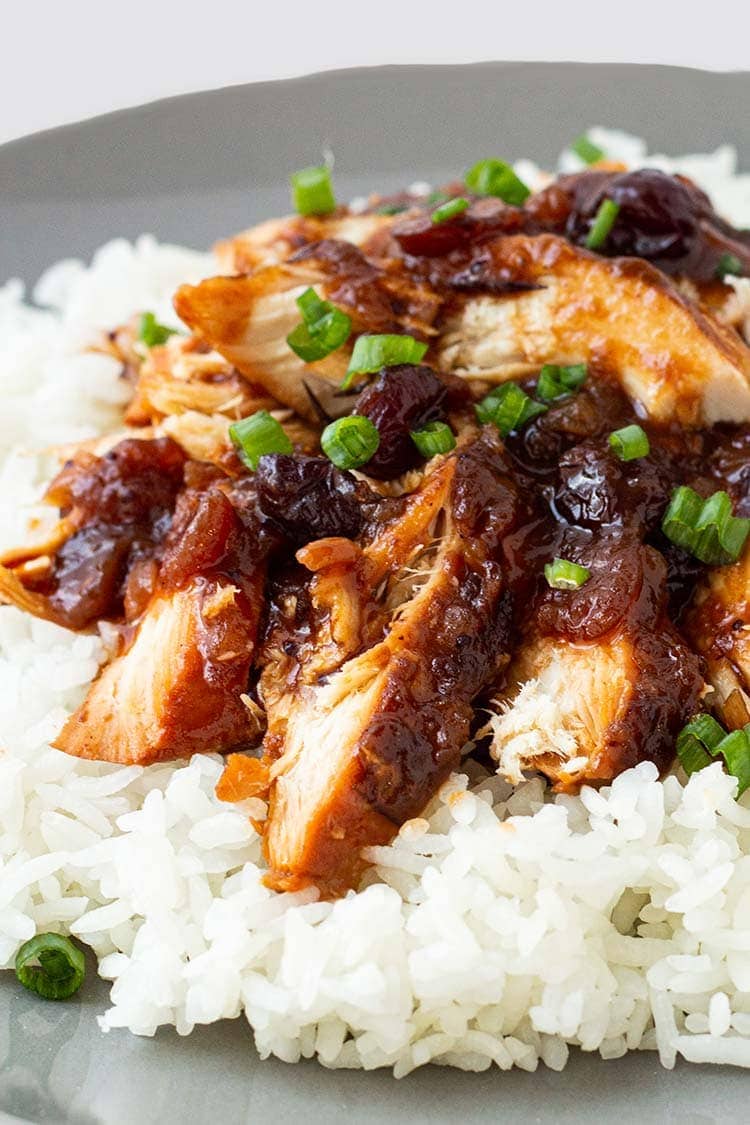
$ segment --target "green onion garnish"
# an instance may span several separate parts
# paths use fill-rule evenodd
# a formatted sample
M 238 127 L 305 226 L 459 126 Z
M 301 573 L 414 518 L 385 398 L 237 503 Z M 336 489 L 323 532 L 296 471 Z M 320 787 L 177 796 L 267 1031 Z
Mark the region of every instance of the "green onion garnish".
M 591 250 L 596 250 L 602 247 L 606 241 L 615 222 L 621 206 L 613 200 L 605 199 L 599 206 L 591 229 L 585 241 L 585 246 Z
M 716 277 L 722 278 L 728 275 L 741 276 L 745 273 L 742 261 L 736 256 L 730 253 L 724 253 L 720 258 L 716 268 Z
M 242 461 L 253 471 L 257 469 L 260 458 L 265 455 L 276 453 L 288 454 L 293 452 L 292 443 L 281 424 L 265 410 L 261 410 L 229 426 L 229 435 Z
M 146 312 L 141 315 L 139 324 L 138 339 L 150 348 L 164 344 L 173 334 L 178 334 L 176 330 L 163 325 L 158 322 L 153 312 Z
M 412 440 L 421 454 L 426 458 L 430 458 L 436 455 L 448 452 L 454 448 L 456 444 L 455 436 L 449 425 L 442 421 L 431 421 L 417 431 L 410 431 Z
M 314 166 L 302 169 L 292 174 L 290 179 L 294 209 L 301 215 L 324 215 L 332 212 L 337 208 L 332 185 L 330 169 L 326 166 Z
M 685 771 L 689 775 L 711 764 L 712 760 L 720 756 L 724 758 L 728 772 L 738 780 L 738 797 L 750 786 L 750 723 L 742 729 L 728 732 L 711 715 L 701 714 L 692 718 L 679 734 L 676 741 L 677 755 Z
M 494 389 L 485 398 L 475 405 L 475 412 L 481 424 L 493 423 L 504 437 L 521 427 L 535 417 L 545 412 L 548 408 L 532 399 L 516 384 L 509 382 Z
M 549 402 L 571 394 L 585 382 L 587 375 L 587 368 L 585 364 L 562 366 L 550 364 L 545 364 L 541 370 L 536 389 L 537 396 L 543 401 Z
M 552 563 L 545 564 L 544 575 L 549 586 L 554 589 L 567 590 L 576 589 L 583 585 L 590 577 L 590 569 L 565 559 L 555 558 Z
M 673 491 L 671 499 L 662 521 L 662 531 L 669 540 L 688 551 L 699 560 L 710 565 L 727 565 L 739 559 L 750 532 L 750 518 L 733 517 L 730 497 L 723 491 L 718 491 L 705 501 L 689 486 L 680 486 Z
M 321 448 L 332 463 L 341 469 L 351 469 L 359 467 L 369 461 L 377 450 L 380 443 L 379 431 L 368 417 L 357 415 L 350 415 L 331 422 L 323 431 L 320 440 Z
M 314 362 L 323 358 L 340 347 L 349 337 L 351 330 L 351 318 L 331 303 L 320 299 L 312 288 L 308 288 L 296 301 L 304 319 L 287 337 L 287 343 L 294 352 L 307 363 Z
M 385 334 L 381 335 L 362 335 L 356 340 L 345 378 L 341 385 L 341 389 L 349 389 L 356 374 L 368 374 L 376 372 L 385 367 L 408 363 L 419 363 L 427 350 L 427 345 L 407 335 Z
M 728 772 L 738 780 L 738 798 L 750 785 L 750 724 L 747 724 L 743 729 L 730 732 L 719 744 L 715 753 L 724 757 Z
M 426 198 L 426 203 L 431 206 L 434 206 L 447 201 L 451 198 L 447 193 L 437 188 L 429 193 Z
M 584 133 L 572 142 L 570 146 L 571 150 L 585 163 L 589 165 L 593 164 L 605 158 L 605 152 L 595 144 Z
M 22 945 L 15 958 L 15 970 L 17 978 L 23 986 L 48 1000 L 64 1000 L 74 994 L 82 984 L 85 974 L 85 962 L 83 953 L 66 937 L 53 933 L 45 933 L 37 935 Z
M 438 224 L 446 221 L 466 211 L 469 206 L 469 201 L 464 197 L 455 197 L 437 207 L 431 214 L 431 219 L 433 223 Z
M 376 214 L 391 216 L 401 213 L 408 210 L 408 204 L 402 203 L 386 203 L 379 206 L 375 210 Z
M 609 445 L 619 460 L 626 462 L 647 456 L 650 452 L 650 445 L 648 437 L 644 430 L 637 424 L 632 424 L 611 433 L 609 437 Z
M 530 194 L 530 190 L 516 174 L 511 166 L 502 160 L 492 158 L 478 161 L 466 174 L 465 182 L 468 189 L 479 195 L 500 197 L 506 203 L 519 206 L 523 204 Z

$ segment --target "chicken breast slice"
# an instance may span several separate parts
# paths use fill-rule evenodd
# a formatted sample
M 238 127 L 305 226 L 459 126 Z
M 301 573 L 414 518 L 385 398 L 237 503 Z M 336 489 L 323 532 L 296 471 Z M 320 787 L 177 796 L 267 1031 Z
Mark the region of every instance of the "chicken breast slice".
M 283 264 L 261 269 L 250 276 L 211 278 L 195 286 L 182 286 L 175 295 L 175 309 L 190 329 L 233 364 L 246 378 L 266 389 L 273 397 L 302 416 L 315 421 L 320 417 L 305 385 L 318 379 L 336 389 L 345 376 L 354 338 L 358 332 L 400 332 L 423 337 L 429 335 L 442 298 L 422 282 L 368 261 L 351 243 L 330 241 L 314 245 Z M 301 314 L 295 300 L 310 286 L 324 299 L 332 301 L 352 318 L 353 332 L 349 342 L 321 360 L 307 365 L 290 349 L 286 338 L 300 322 Z
M 483 248 L 473 283 L 481 290 L 483 279 L 500 279 L 537 286 L 527 292 L 471 297 L 441 324 L 435 351 L 437 367 L 465 377 L 500 381 L 512 378 L 546 363 L 594 362 L 615 372 L 630 398 L 641 405 L 651 418 L 693 426 L 750 420 L 750 351 L 734 329 L 722 323 L 683 296 L 670 278 L 640 259 L 604 259 L 551 235 L 531 236 L 520 235 L 498 239 Z
M 532 631 L 515 654 L 486 732 L 492 735 L 491 754 L 498 763 L 498 772 L 516 784 L 525 770 L 541 771 L 561 790 L 575 790 L 584 782 L 608 780 L 642 760 L 652 760 L 663 770 L 673 758 L 675 736 L 697 708 L 703 687 L 698 661 L 671 624 L 664 609 L 664 565 L 651 548 L 641 548 L 643 564 L 641 586 L 622 621 L 611 632 L 588 643 Z
M 684 630 L 693 647 L 705 658 L 708 681 L 714 692 L 713 702 L 727 726 L 733 729 L 741 727 L 750 722 L 750 545 L 740 560 L 731 565 L 710 569 L 698 590 L 684 624 Z
M 305 372 L 313 371 L 333 383 L 340 381 L 348 363 L 349 345 L 313 365 L 306 365 L 289 349 L 285 338 L 301 319 L 295 300 L 308 285 L 353 313 L 354 331 L 403 331 L 434 339 L 427 361 L 444 371 L 477 380 L 504 381 L 537 369 L 544 363 L 592 362 L 616 373 L 628 395 L 656 420 L 675 420 L 691 426 L 750 420 L 750 351 L 737 332 L 685 296 L 673 281 L 643 260 L 601 258 L 552 235 L 508 235 L 476 247 L 470 264 L 461 270 L 477 295 L 459 296 L 448 287 L 432 288 L 411 262 L 371 262 L 371 291 L 386 284 L 394 297 L 391 325 L 383 325 L 383 304 L 352 300 L 346 282 L 363 276 L 362 256 L 316 257 L 316 247 L 309 247 L 305 258 L 262 269 L 250 277 L 211 279 L 179 290 L 174 305 L 183 320 L 250 379 L 262 385 L 280 401 L 311 418 L 314 412 L 304 387 Z M 505 285 L 528 287 L 525 291 L 496 292 Z
M 252 603 L 259 605 L 263 575 L 259 577 L 258 599 L 249 599 L 230 583 L 200 578 L 184 590 L 156 596 L 142 619 L 127 650 L 104 668 L 80 708 L 68 719 L 53 745 L 66 753 L 83 758 L 126 764 L 142 764 L 188 756 L 195 752 L 224 751 L 247 741 L 254 725 L 240 697 L 247 689 L 249 671 L 255 651 L 258 614 Z
M 394 222 L 393 217 L 374 213 L 360 214 L 339 211 L 329 216 L 309 216 L 291 215 L 263 222 L 217 244 L 215 249 L 222 271 L 228 274 L 248 274 L 263 266 L 280 264 L 301 247 L 326 239 L 344 240 L 356 246 L 364 246 L 377 235 L 389 228 Z
M 373 582 L 384 558 L 376 542 L 364 550 L 354 586 L 359 592 L 359 608 L 353 611 L 359 626 L 339 653 L 336 668 L 324 661 L 325 674 L 311 677 L 303 665 L 291 679 L 295 689 L 275 700 L 264 695 L 270 721 L 266 744 L 271 780 L 269 815 L 264 842 L 273 886 L 287 889 L 314 883 L 330 895 L 355 885 L 363 867 L 360 848 L 392 838 L 401 823 L 420 812 L 460 758 L 460 752 L 469 735 L 473 699 L 506 660 L 510 629 L 501 568 L 493 556 L 503 532 L 515 519 L 515 491 L 506 477 L 501 453 L 485 441 L 479 441 L 441 463 L 431 478 L 432 529 L 438 540 L 423 567 L 395 566 L 388 581 Z M 424 508 L 407 506 L 405 520 L 413 516 L 418 527 L 412 549 L 424 546 Z M 303 663 L 316 665 L 318 644 L 330 651 L 331 634 L 326 626 Z M 391 527 L 386 534 L 402 553 L 408 537 Z M 271 663 L 264 674 L 278 683 L 280 670 Z M 311 589 L 320 611 L 319 572 Z

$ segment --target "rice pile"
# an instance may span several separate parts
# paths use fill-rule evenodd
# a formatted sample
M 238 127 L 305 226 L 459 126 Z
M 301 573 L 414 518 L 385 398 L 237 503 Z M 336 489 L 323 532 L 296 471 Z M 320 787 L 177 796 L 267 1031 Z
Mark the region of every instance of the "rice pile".
M 666 1067 L 683 1058 L 750 1066 L 750 795 L 735 801 L 736 783 L 717 763 L 684 784 L 674 775 L 661 782 L 650 763 L 623 774 L 608 788 L 552 798 L 537 778 L 514 789 L 475 766 L 448 781 L 423 818 L 407 823 L 391 846 L 369 849 L 372 867 L 360 892 L 335 903 L 319 903 L 315 890 L 281 895 L 264 888 L 260 842 L 247 817 L 263 817 L 262 801 L 226 806 L 213 795 L 222 761 L 214 755 L 147 769 L 82 762 L 50 749 L 49 741 L 82 698 L 106 653 L 100 636 L 78 636 L 7 607 L 0 609 L 0 966 L 11 967 L 17 947 L 39 930 L 69 931 L 96 950 L 101 976 L 112 981 L 111 1005 L 99 1024 L 150 1036 L 164 1023 L 187 1035 L 195 1025 L 245 1014 L 260 1053 L 291 1061 L 316 1055 L 326 1067 L 391 1067 L 398 1077 L 430 1061 L 470 1069 L 564 1067 L 571 1044 L 612 1059 L 636 1048 L 655 1050 Z M 177 284 L 213 272 L 212 258 L 141 238 L 134 247 L 118 240 L 103 247 L 88 270 L 74 262 L 61 263 L 44 276 L 33 296 L 47 311 L 26 307 L 18 282 L 0 289 L 0 546 L 19 541 L 54 461 L 38 448 L 116 428 L 124 396 L 115 361 L 80 352 L 93 333 L 147 307 L 173 323 L 169 299 Z M 675 162 L 704 183 L 735 221 L 750 224 L 750 178 L 736 176 L 731 149 Z M 629 145 L 630 162 L 643 163 L 637 141 L 595 131 L 591 135 L 614 155 Z

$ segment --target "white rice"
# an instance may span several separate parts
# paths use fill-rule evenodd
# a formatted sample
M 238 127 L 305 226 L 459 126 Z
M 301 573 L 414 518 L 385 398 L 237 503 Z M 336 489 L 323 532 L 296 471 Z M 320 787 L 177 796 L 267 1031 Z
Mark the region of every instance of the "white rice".
M 150 1036 L 167 1023 L 186 1035 L 195 1025 L 245 1014 L 260 1054 L 290 1061 L 315 1055 L 326 1067 L 391 1067 L 398 1077 L 430 1061 L 471 1070 L 565 1066 L 570 1044 L 612 1059 L 634 1049 L 655 1050 L 668 1068 L 677 1058 L 750 1066 L 750 797 L 735 801 L 736 782 L 715 764 L 684 784 L 647 763 L 620 776 L 609 788 L 552 798 L 538 778 L 512 788 L 478 770 L 451 778 L 423 817 L 405 825 L 391 846 L 370 849 L 371 870 L 361 891 L 335 903 L 318 903 L 315 891 L 281 895 L 264 888 L 260 842 L 247 817 L 263 817 L 262 801 L 225 806 L 213 794 L 222 761 L 213 755 L 143 770 L 78 761 L 48 748 L 63 718 L 79 703 L 105 654 L 99 636 L 78 636 L 5 607 L 0 614 L 0 966 L 10 967 L 20 944 L 38 931 L 70 932 L 95 949 L 102 977 L 113 981 L 110 1006 L 99 1024 Z M 147 307 L 170 321 L 169 297 L 178 283 L 212 272 L 212 258 L 143 238 L 133 246 L 118 240 L 103 247 L 90 267 L 63 262 L 44 275 L 33 295 L 48 311 L 25 307 L 18 282 L 0 289 L 0 456 L 0 545 L 20 540 L 51 466 L 50 455 L 27 452 L 49 443 L 84 438 L 117 425 L 124 396 L 115 362 L 80 351 L 91 334 Z M 668 162 L 701 180 L 736 222 L 750 224 L 749 178 L 736 175 L 732 151 L 722 147 L 714 155 Z M 592 130 L 593 138 L 642 162 L 641 142 Z

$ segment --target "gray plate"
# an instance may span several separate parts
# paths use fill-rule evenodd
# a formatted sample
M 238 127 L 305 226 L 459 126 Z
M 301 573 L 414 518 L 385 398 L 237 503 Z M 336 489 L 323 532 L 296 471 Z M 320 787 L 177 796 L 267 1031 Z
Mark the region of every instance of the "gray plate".
M 44 267 L 63 255 L 87 256 L 100 243 L 116 235 L 133 236 L 142 231 L 198 246 L 288 208 L 286 177 L 291 169 L 319 160 L 323 146 L 336 154 L 336 184 L 341 197 L 401 186 L 417 178 L 439 183 L 483 155 L 529 156 L 550 163 L 564 143 L 593 122 L 627 128 L 666 152 L 707 151 L 726 139 L 738 145 L 744 167 L 750 166 L 750 74 L 719 75 L 668 68 L 563 64 L 483 64 L 471 67 L 406 67 L 357 70 L 181 97 L 26 138 L 0 148 L 0 280 L 15 274 L 32 283 Z M 81 1000 L 51 1006 L 22 991 L 6 973 L 0 981 L 0 1109 L 25 1121 L 111 1125 L 270 1121 L 378 1122 L 409 1121 L 603 1122 L 621 1119 L 688 1123 L 748 1120 L 746 1073 L 684 1064 L 667 1074 L 650 1054 L 608 1062 L 578 1053 L 564 1074 L 490 1071 L 476 1076 L 431 1067 L 397 1083 L 386 1073 L 328 1072 L 311 1062 L 292 1067 L 273 1061 L 259 1063 L 245 1022 L 208 1027 L 183 1040 L 166 1030 L 152 1040 L 139 1040 L 121 1031 L 102 1036 L 93 1017 L 106 1003 L 106 992 L 91 970 Z

